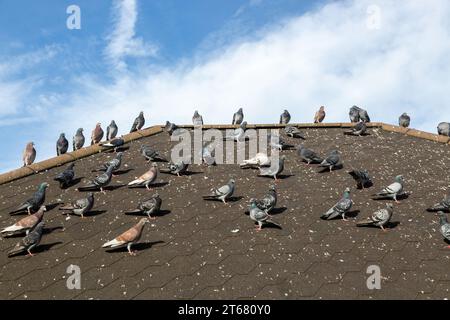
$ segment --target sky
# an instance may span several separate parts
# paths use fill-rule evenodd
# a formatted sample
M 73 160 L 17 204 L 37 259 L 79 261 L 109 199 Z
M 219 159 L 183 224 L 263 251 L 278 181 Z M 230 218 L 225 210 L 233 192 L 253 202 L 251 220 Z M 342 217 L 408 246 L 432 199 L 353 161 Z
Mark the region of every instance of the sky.
M 95 1 L 83 0 L 0 0 L 0 133 L 3 138 L 0 143 L 0 172 L 5 172 L 21 166 L 22 152 L 27 142 L 34 141 L 39 161 L 55 156 L 55 142 L 63 131 L 70 142 L 78 127 L 83 127 L 88 140 L 97 121 L 105 128 L 113 118 L 119 126 L 119 134 L 128 132 L 134 119 L 142 109 L 146 117 L 146 126 L 163 123 L 167 120 L 180 124 L 190 124 L 194 110 L 199 110 L 206 123 L 230 123 L 234 112 L 242 106 L 248 123 L 275 123 L 284 109 L 289 109 L 293 122 L 310 122 L 319 106 L 324 104 L 327 114 L 325 122 L 348 121 L 348 110 L 353 104 L 367 109 L 372 120 L 396 124 L 401 113 L 406 112 L 412 117 L 411 127 L 435 133 L 438 122 L 450 120 L 450 107 L 446 99 L 450 88 L 450 4 L 448 0 L 412 1 L 372 0 L 311 1 L 303 0 L 99 0 Z M 69 29 L 66 21 L 72 17 L 66 8 L 75 4 L 80 10 L 80 29 Z

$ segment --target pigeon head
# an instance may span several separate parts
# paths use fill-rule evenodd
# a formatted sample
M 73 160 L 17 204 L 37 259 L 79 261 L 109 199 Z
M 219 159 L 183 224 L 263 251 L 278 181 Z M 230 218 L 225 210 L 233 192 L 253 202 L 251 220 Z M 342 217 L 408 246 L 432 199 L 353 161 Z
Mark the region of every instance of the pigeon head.
M 276 190 L 276 186 L 274 185 L 270 185 L 269 188 L 269 190 L 275 191 Z
M 241 123 L 240 128 L 243 128 L 241 129 L 246 130 L 247 124 L 247 122 L 245 121 Z
M 116 158 L 121 159 L 123 156 L 123 152 L 118 152 L 116 156 Z
M 339 154 L 339 151 L 337 150 L 333 150 L 329 153 L 332 154 Z
M 96 127 L 99 128 L 101 125 L 101 123 L 96 123 Z
M 44 190 L 48 188 L 49 186 L 49 184 L 45 182 L 43 184 L 42 182 L 39 186 L 39 190 Z
M 37 231 L 38 233 L 42 233 L 43 227 L 44 229 L 45 224 L 42 220 L 39 224 L 37 224 L 33 230 L 33 231 Z
M 75 165 L 75 163 L 73 162 L 69 164 L 68 169 L 73 169 Z
M 94 196 L 93 192 L 89 192 L 87 195 L 88 198 L 93 198 Z
M 115 120 L 112 120 L 110 124 L 112 126 L 116 125 Z
M 403 182 L 404 179 L 402 175 L 399 175 L 395 177 L 395 181 L 399 182 Z
M 394 207 L 392 203 L 387 203 L 386 206 L 388 209 L 393 209 Z
M 322 111 L 324 111 L 324 106 L 321 106 L 319 110 Z
M 238 113 L 242 113 L 243 111 L 243 109 L 241 108 L 239 108 Z
M 46 212 L 47 211 L 46 206 L 44 206 L 44 205 L 40 207 L 39 211 Z
M 142 112 L 141 110 L 139 116 L 141 116 L 141 118 L 144 114 L 143 110 Z
M 288 110 L 285 109 L 284 111 L 284 115 L 285 113 L 286 115 L 289 114 Z
M 158 166 L 156 162 L 153 162 L 152 165 L 153 168 L 157 168 Z
M 61 133 L 60 136 L 61 140 L 63 138 L 65 138 L 65 133 Z
M 156 199 L 160 197 L 158 193 L 155 193 L 152 197 L 152 198 Z
M 83 132 L 83 128 L 80 128 L 77 130 L 77 134 L 82 134 Z
M 347 196 L 351 195 L 350 194 L 351 190 L 348 186 L 344 191 L 344 195 Z
M 199 114 L 197 110 L 195 110 L 194 115 L 195 117 L 199 116 Z
M 229 184 L 233 184 L 234 186 L 235 182 L 235 179 L 230 179 L 229 182 Z

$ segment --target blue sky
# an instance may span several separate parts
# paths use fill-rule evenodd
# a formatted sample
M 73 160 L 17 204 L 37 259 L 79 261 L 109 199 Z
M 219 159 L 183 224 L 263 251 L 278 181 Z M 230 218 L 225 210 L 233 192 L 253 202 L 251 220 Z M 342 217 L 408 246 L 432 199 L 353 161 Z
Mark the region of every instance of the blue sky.
M 326 105 L 327 121 L 347 121 L 349 107 L 354 104 L 367 108 L 373 120 L 395 123 L 402 112 L 411 113 L 413 127 L 434 132 L 439 121 L 450 121 L 450 111 L 445 97 L 449 87 L 450 24 L 448 20 L 450 5 L 447 0 L 434 0 L 432 5 L 420 0 L 397 2 L 386 0 L 301 1 L 297 0 L 116 0 L 112 1 L 62 0 L 0 0 L 0 133 L 2 137 L 0 160 L 0 173 L 20 166 L 22 150 L 28 141 L 35 141 L 39 161 L 54 156 L 56 140 L 63 131 L 70 140 L 78 127 L 83 127 L 87 138 L 98 120 L 105 128 L 113 118 L 118 123 L 120 133 L 126 133 L 140 109 L 144 111 L 148 125 L 170 120 L 179 123 L 189 123 L 194 110 L 198 109 L 208 123 L 228 123 L 234 110 L 242 106 L 249 122 L 275 122 L 284 108 L 290 109 L 294 122 L 310 122 L 318 105 Z M 66 26 L 66 8 L 73 3 L 81 8 L 81 30 L 68 30 Z

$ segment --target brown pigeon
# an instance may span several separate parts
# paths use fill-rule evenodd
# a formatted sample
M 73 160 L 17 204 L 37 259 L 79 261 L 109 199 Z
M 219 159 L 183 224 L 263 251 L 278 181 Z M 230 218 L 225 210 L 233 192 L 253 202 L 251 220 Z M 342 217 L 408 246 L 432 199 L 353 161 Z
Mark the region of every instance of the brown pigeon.
M 102 140 L 104 133 L 103 129 L 101 127 L 101 123 L 97 123 L 95 128 L 92 132 L 91 139 L 91 145 L 99 143 Z
M 145 186 L 149 191 L 150 189 L 149 185 L 153 183 L 156 180 L 158 171 L 157 164 L 153 163 L 151 168 L 145 173 L 138 178 L 129 183 L 128 184 L 129 187 L 134 187 Z
M 321 123 L 324 119 L 326 114 L 324 110 L 324 106 L 321 106 L 319 110 L 316 113 L 314 119 L 314 123 Z
M 142 218 L 138 223 L 131 228 L 114 239 L 102 245 L 103 248 L 114 248 L 123 246 L 127 246 L 128 253 L 131 255 L 135 255 L 135 252 L 131 251 L 131 246 L 139 241 L 141 237 L 144 225 L 150 222 L 148 218 Z
M 34 161 L 36 157 L 36 151 L 34 147 L 34 143 L 33 142 L 29 142 L 26 146 L 26 147 L 23 153 L 23 162 L 24 166 L 26 166 L 31 165 Z
M 25 232 L 28 236 L 29 231 L 34 228 L 37 224 L 41 222 L 45 211 L 46 211 L 46 207 L 45 206 L 41 206 L 39 210 L 34 214 L 26 217 L 20 220 L 14 224 L 10 226 L 5 228 L 1 231 L 2 235 L 8 236 L 21 234 Z

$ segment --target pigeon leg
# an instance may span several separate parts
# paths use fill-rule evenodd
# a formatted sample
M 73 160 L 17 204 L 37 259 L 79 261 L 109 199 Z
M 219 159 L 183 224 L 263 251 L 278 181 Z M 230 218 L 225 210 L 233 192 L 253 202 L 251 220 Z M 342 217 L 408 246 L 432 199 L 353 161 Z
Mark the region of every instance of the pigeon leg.
M 35 255 L 31 253 L 30 249 L 27 249 L 28 254 L 31 258 L 32 257 L 34 256 Z
M 380 226 L 383 232 L 386 232 L 387 231 L 381 224 Z
M 133 244 L 129 243 L 127 246 L 127 249 L 130 256 L 135 256 L 136 254 L 135 252 L 131 250 L 131 245 Z
M 106 192 L 103 188 L 102 186 L 100 189 L 101 193 L 105 194 L 106 196 Z
M 156 217 L 152 217 L 151 215 L 148 215 L 148 218 L 151 220 L 156 220 Z
M 180 175 L 181 174 L 177 173 L 177 176 L 180 177 Z
M 342 220 L 347 222 L 349 220 L 345 218 L 345 212 L 342 216 Z
M 28 213 L 28 215 L 31 215 L 31 211 L 29 206 L 27 209 Z
M 447 249 L 450 249 L 450 245 L 446 246 L 443 248 Z

